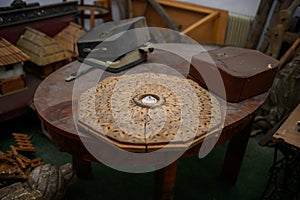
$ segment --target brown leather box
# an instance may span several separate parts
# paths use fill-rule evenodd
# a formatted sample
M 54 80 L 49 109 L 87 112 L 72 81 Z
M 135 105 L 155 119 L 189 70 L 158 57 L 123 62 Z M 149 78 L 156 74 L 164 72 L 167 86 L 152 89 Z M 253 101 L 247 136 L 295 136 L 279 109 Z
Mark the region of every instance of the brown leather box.
M 278 64 L 277 60 L 258 51 L 235 47 L 225 47 L 206 52 L 201 53 L 192 57 L 192 61 L 189 74 L 193 78 L 201 85 L 208 88 L 211 91 L 224 98 L 226 95 L 226 100 L 230 102 L 238 102 L 264 92 L 270 88 L 272 84 L 277 70 Z M 225 87 L 222 87 L 217 77 L 221 77 L 220 81 L 223 81 Z

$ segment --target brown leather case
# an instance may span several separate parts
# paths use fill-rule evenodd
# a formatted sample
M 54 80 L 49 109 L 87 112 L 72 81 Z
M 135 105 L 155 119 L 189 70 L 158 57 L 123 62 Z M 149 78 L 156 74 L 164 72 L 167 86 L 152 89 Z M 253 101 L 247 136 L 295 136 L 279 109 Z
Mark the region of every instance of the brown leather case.
M 189 73 L 200 85 L 209 88 L 209 90 L 224 98 L 226 94 L 226 100 L 230 102 L 238 102 L 257 95 L 266 91 L 271 87 L 278 67 L 278 61 L 275 59 L 256 50 L 253 50 L 235 47 L 225 47 L 214 50 L 200 53 L 200 54 L 193 56 Z M 216 68 L 219 71 L 225 87 L 225 93 L 217 82 L 217 77 Z M 205 81 L 214 83 L 216 84 L 207 84 Z M 208 57 L 209 54 L 213 62 L 212 63 Z

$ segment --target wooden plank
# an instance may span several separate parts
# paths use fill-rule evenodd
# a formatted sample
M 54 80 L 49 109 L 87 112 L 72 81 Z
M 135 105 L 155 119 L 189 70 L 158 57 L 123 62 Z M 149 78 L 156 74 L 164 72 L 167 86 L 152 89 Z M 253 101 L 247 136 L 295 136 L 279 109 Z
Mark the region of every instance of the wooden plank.
M 11 149 L 14 156 L 17 156 L 18 154 L 17 150 L 16 149 L 13 145 L 10 145 L 10 149 Z
M 259 46 L 259 51 L 264 52 L 264 54 L 267 50 L 271 40 L 272 32 L 277 23 L 278 15 L 280 11 L 281 10 L 288 7 L 288 3 L 289 5 L 291 1 L 292 3 L 292 0 L 288 0 L 281 2 L 279 1 L 277 2 L 273 12 L 270 20 L 269 25 L 267 28 L 268 29 L 268 33 L 264 36 L 263 41 L 260 47 Z
M 216 44 L 223 44 L 225 40 L 226 34 L 227 25 L 228 19 L 228 13 L 227 11 L 223 11 L 219 10 L 219 17 L 215 19 L 214 26 L 213 35 L 214 33 L 213 39 L 214 37 L 214 41 L 216 41 Z
M 172 19 L 160 4 L 155 0 L 147 0 L 159 15 L 161 17 L 165 24 L 167 24 L 167 27 L 171 29 L 179 31 L 177 30 L 179 30 L 175 23 L 174 23 Z
M 252 25 L 251 26 L 250 32 L 246 42 L 246 48 L 256 49 L 254 48 L 256 48 L 260 38 L 263 31 L 263 29 L 266 23 L 267 18 L 271 9 L 274 0 L 262 0 L 260 4 L 259 8 Z
M 298 38 L 293 44 L 280 59 L 279 62 L 278 70 L 280 70 L 286 62 L 288 62 L 291 57 L 293 53 L 299 45 L 300 43 L 300 38 Z
M 169 6 L 172 7 L 177 7 L 182 9 L 187 10 L 209 14 L 214 11 L 216 10 L 211 8 L 201 6 L 194 4 L 185 2 L 181 2 L 172 0 L 157 0 L 157 2 L 163 5 Z
M 300 103 L 283 124 L 276 132 L 273 136 L 274 139 L 277 140 L 284 140 L 285 143 L 289 144 L 298 148 L 300 148 L 300 134 L 298 131 L 299 127 L 297 125 L 297 121 L 299 121 L 300 119 Z
M 187 34 L 192 31 L 196 28 L 197 28 L 204 24 L 204 23 L 208 23 L 212 21 L 218 17 L 219 13 L 216 11 L 211 13 L 205 17 L 201 19 L 197 22 L 193 24 L 181 32 L 184 34 Z
M 174 21 L 177 27 L 179 27 L 182 32 L 193 39 L 198 42 L 223 44 L 225 39 L 228 15 L 228 12 L 223 10 L 210 8 L 184 2 L 173 1 L 167 0 L 156 0 L 165 10 L 168 14 Z M 152 27 L 159 27 L 168 28 L 162 19 L 161 21 L 159 16 L 152 7 L 145 4 L 145 0 L 132 0 L 132 5 L 133 17 L 141 16 L 141 15 L 145 16 L 148 25 Z

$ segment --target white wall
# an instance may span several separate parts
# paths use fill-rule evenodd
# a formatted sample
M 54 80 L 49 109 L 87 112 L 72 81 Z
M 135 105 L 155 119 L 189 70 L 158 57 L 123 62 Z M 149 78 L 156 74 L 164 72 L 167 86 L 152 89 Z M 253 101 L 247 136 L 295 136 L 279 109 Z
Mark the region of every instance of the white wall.
M 236 13 L 245 15 L 250 16 L 255 16 L 260 3 L 260 0 L 177 0 L 180 1 L 187 2 L 201 5 L 209 7 L 221 9 Z

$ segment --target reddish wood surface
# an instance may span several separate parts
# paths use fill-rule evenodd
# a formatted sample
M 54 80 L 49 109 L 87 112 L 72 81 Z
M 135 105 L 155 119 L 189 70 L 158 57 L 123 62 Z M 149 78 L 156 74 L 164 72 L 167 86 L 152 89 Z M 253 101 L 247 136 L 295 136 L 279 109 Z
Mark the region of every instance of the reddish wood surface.
M 97 161 L 85 148 L 81 141 L 74 124 L 72 112 L 72 101 L 76 103 L 78 99 L 72 99 L 72 90 L 75 82 L 65 82 L 65 78 L 72 73 L 76 72 L 80 65 L 80 63 L 76 61 L 69 64 L 50 75 L 40 84 L 35 94 L 34 103 L 42 121 L 46 126 L 49 136 L 53 143 L 59 147 L 61 151 L 67 152 L 73 155 L 73 162 L 75 170 L 80 174 L 86 170 L 88 176 L 90 171 L 90 165 L 86 162 L 93 161 Z M 264 101 L 267 95 L 265 93 L 238 103 L 227 103 L 227 113 L 225 122 L 225 126 L 219 139 L 216 145 L 220 145 L 231 139 L 227 152 L 224 163 L 223 177 L 226 177 L 229 182 L 234 183 L 237 178 L 247 144 L 252 117 L 254 113 Z M 157 199 L 171 199 L 175 182 L 177 161 L 169 166 L 156 172 L 156 185 L 158 186 L 155 190 Z M 156 51 L 148 57 L 148 62 L 155 62 L 167 64 L 187 76 L 189 71 L 189 63 L 177 58 L 169 57 L 175 55 L 168 55 L 162 51 Z M 198 155 L 201 145 L 201 141 L 186 151 L 181 158 Z M 182 45 L 176 45 L 171 47 L 178 50 L 193 53 L 193 46 L 188 46 L 188 50 Z M 102 152 L 108 156 L 115 157 L 109 152 Z M 105 76 L 115 75 L 117 74 L 105 73 Z M 88 76 L 92 76 L 96 74 L 91 71 Z M 83 91 L 89 88 L 79 88 Z
M 175 161 L 175 162 L 164 168 L 156 171 L 155 174 L 155 195 L 154 199 L 172 199 L 173 194 L 173 190 L 175 186 L 176 177 L 177 165 L 177 161 Z
M 300 121 L 300 103 L 294 110 L 288 118 L 276 132 L 273 136 L 274 139 L 277 140 L 282 140 L 286 143 L 294 147 L 299 149 L 300 147 L 300 132 L 297 130 L 300 130 L 300 128 L 297 124 L 298 121 Z
M 25 84 L 26 84 L 24 89 L 10 94 L 5 95 L 0 97 L 0 122 L 4 122 L 14 118 L 23 114 L 27 113 L 30 109 L 29 105 L 33 99 L 34 94 L 36 89 L 42 80 L 28 73 L 25 77 Z M 14 103 L 11 102 L 13 101 Z

